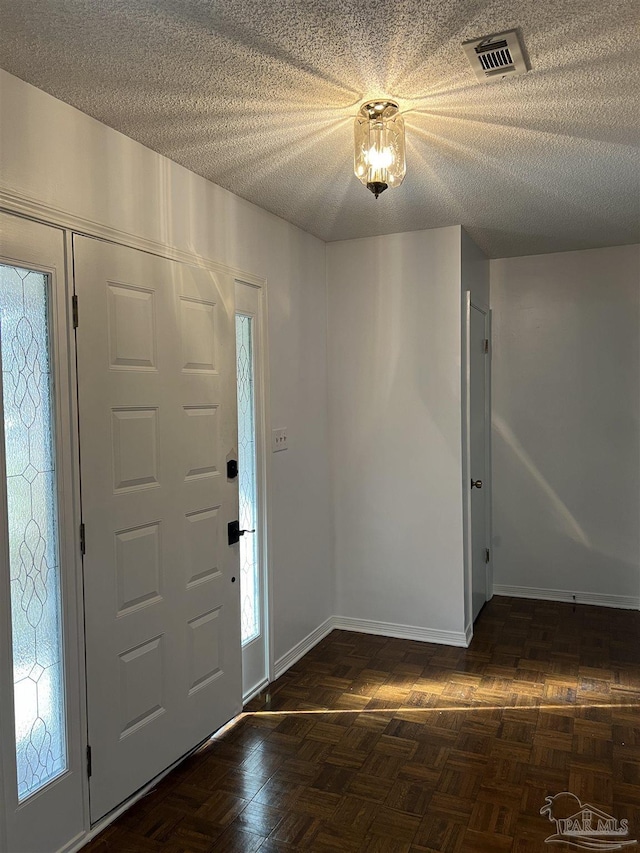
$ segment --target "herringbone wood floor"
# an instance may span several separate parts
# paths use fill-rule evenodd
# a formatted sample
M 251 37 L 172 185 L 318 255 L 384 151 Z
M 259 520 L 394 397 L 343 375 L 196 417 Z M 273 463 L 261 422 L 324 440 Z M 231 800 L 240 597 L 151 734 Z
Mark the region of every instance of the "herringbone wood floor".
M 469 650 L 335 630 L 249 706 L 235 726 L 180 766 L 85 849 L 91 853 L 138 851 L 241 853 L 281 853 L 299 850 L 338 853 L 531 853 L 571 847 L 544 844 L 556 827 L 540 811 L 546 797 L 566 791 L 620 819 L 629 819 L 629 838 L 640 838 L 640 613 L 495 597 L 480 615 Z

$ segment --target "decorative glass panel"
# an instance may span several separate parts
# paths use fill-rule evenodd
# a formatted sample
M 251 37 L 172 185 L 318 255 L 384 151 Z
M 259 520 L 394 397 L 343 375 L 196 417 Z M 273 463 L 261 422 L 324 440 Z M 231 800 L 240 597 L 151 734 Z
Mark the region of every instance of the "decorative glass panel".
M 0 342 L 8 515 L 16 749 L 18 798 L 22 801 L 66 770 L 67 764 L 62 653 L 60 575 L 58 554 L 55 459 L 53 439 L 52 380 L 49 350 L 48 276 L 39 272 L 0 265 Z
M 239 520 L 241 529 L 256 530 L 256 463 L 255 428 L 254 367 L 251 317 L 237 314 L 236 321 L 237 381 L 239 465 Z M 245 533 L 240 540 L 241 635 L 243 646 L 260 635 L 260 590 L 258 566 L 257 533 Z

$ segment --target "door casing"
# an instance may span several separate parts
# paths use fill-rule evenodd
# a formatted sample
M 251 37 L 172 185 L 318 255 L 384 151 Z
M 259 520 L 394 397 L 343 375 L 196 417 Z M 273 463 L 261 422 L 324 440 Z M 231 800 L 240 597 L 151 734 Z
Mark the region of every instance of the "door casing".
M 3 226 L 2 262 L 40 271 L 51 277 L 50 315 L 50 345 L 53 386 L 59 551 L 61 587 L 68 770 L 22 803 L 17 804 L 17 792 L 12 791 L 15 772 L 15 752 L 12 684 L 3 684 L 0 693 L 0 786 L 6 818 L 0 825 L 0 845 L 15 852 L 58 849 L 83 836 L 86 823 L 88 790 L 83 749 L 84 713 L 83 631 L 78 528 L 80 515 L 77 452 L 78 441 L 75 402 L 75 363 L 72 330 L 71 292 L 68 271 L 70 236 L 56 226 L 0 212 Z M 12 673 L 10 597 L 4 593 L 0 597 L 0 628 L 3 638 L 0 648 L 0 673 Z M 63 803 L 56 802 L 56 790 L 63 786 L 73 786 L 74 803 L 68 804 L 66 793 Z M 0 480 L 5 477 L 3 428 L 0 418 Z M 6 517 L 5 489 L 0 487 L 0 517 Z M 35 809 L 42 809 L 52 818 L 42 838 L 46 818 Z M 3 548 L 0 552 L 0 565 L 7 558 Z M 8 563 L 0 577 L 8 579 Z
M 254 320 L 254 379 L 257 498 L 258 509 L 259 551 L 262 596 L 261 607 L 262 627 L 264 642 L 264 670 L 260 679 L 248 678 L 243 670 L 243 699 L 246 703 L 273 679 L 273 670 L 271 609 L 271 576 L 269 570 L 269 523 L 268 514 L 271 453 L 268 441 L 268 385 L 269 381 L 267 335 L 267 309 L 265 288 L 236 277 L 235 284 L 235 312 L 251 316 Z M 246 656 L 243 648 L 243 667 Z

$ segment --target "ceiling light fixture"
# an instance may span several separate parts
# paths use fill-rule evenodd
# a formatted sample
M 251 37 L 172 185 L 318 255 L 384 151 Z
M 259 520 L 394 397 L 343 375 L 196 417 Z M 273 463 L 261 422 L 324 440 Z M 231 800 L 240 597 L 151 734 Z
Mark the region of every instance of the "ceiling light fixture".
M 398 104 L 388 100 L 373 100 L 363 104 L 355 120 L 354 131 L 355 144 L 354 163 L 355 176 L 377 197 L 389 187 L 397 187 L 403 182 L 406 171 L 404 121 L 399 112 Z

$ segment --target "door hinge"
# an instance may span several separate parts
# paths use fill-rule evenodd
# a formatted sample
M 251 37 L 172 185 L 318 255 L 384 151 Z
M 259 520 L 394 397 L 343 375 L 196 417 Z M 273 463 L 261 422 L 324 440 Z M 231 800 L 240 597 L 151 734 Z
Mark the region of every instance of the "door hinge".
M 73 329 L 78 328 L 79 323 L 78 318 L 78 298 L 75 293 L 72 297 L 72 309 L 73 325 Z
M 486 354 L 489 352 L 489 340 L 484 338 L 483 343 L 483 353 Z
M 486 548 L 488 549 L 485 549 L 485 563 L 489 563 L 490 561 L 490 549 Z
M 85 555 L 86 551 L 85 523 L 80 523 L 80 550 L 82 555 Z
M 92 777 L 92 749 L 90 745 L 87 745 L 86 751 L 87 765 L 87 773 L 88 777 Z

